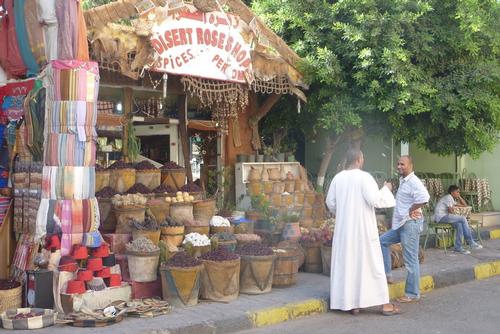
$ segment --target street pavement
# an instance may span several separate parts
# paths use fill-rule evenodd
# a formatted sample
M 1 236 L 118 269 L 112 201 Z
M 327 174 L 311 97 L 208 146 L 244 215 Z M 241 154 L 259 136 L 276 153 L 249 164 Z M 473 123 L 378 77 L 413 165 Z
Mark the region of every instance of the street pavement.
M 187 308 L 176 308 L 170 314 L 149 319 L 127 318 L 121 322 L 108 327 L 91 329 L 78 329 L 63 325 L 37 330 L 37 334 L 67 334 L 86 331 L 101 334 L 195 334 L 232 333 L 253 328 L 267 326 L 317 314 L 328 312 L 329 277 L 321 274 L 299 273 L 297 285 L 287 288 L 273 288 L 271 293 L 260 295 L 240 295 L 237 300 L 227 303 L 218 303 L 202 301 L 198 305 Z M 428 291 L 427 299 L 436 294 L 443 296 L 444 287 L 451 286 L 484 278 L 500 275 L 500 239 L 484 241 L 484 249 L 475 251 L 469 256 L 439 249 L 427 249 L 421 269 L 423 291 Z M 343 328 L 344 324 L 357 323 L 360 318 L 352 319 L 350 315 L 327 313 L 327 317 L 332 315 L 330 329 L 332 334 L 337 325 Z M 405 271 L 402 267 L 393 273 L 397 283 L 392 285 L 390 290 L 392 298 L 403 294 Z M 476 307 L 483 296 L 489 296 L 492 285 L 482 287 L 483 291 L 479 293 L 471 299 Z M 469 319 L 468 313 L 460 313 L 461 309 L 456 305 L 457 319 Z M 500 300 L 497 291 L 496 313 L 500 315 Z M 384 321 L 394 324 L 401 320 L 384 317 Z M 428 305 L 424 299 L 421 306 L 423 310 L 436 304 Z M 406 314 L 400 319 L 415 319 L 410 315 Z M 419 329 L 420 323 L 416 321 L 410 324 Z M 382 321 L 380 316 L 373 315 L 374 321 Z M 474 323 L 478 316 L 472 316 L 469 321 Z M 17 331 L 17 333 L 31 333 L 31 331 Z M 500 334 L 500 325 L 495 333 Z M 435 315 L 439 315 L 440 307 Z M 426 320 L 423 315 L 421 321 Z M 462 330 L 455 333 L 464 333 Z M 392 330 L 388 332 L 399 333 Z M 500 319 L 497 314 L 496 319 Z
M 437 290 L 424 296 L 419 303 L 400 305 L 404 314 L 388 317 L 380 315 L 377 308 L 362 311 L 357 317 L 345 312 L 330 311 L 324 314 L 290 321 L 267 327 L 237 332 L 241 334 L 289 334 L 293 333 L 336 334 L 366 333 L 373 334 L 401 333 L 410 334 L 460 334 L 465 333 L 500 334 L 500 275 L 486 280 L 474 281 Z

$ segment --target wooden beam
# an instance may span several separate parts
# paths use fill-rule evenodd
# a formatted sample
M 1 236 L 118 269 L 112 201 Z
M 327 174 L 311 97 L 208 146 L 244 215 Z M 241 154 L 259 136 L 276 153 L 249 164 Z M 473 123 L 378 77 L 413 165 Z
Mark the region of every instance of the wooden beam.
M 188 182 L 193 182 L 193 178 L 191 166 L 190 162 L 189 137 L 188 139 L 187 125 L 186 102 L 187 96 L 183 94 L 179 100 L 178 108 L 179 122 L 179 126 L 181 145 L 181 149 L 182 149 Z
M 124 113 L 123 120 L 124 118 L 123 133 L 123 139 L 122 148 L 123 160 L 128 162 L 129 158 L 128 153 L 128 123 L 131 117 L 133 110 L 133 92 L 132 88 L 128 87 L 123 87 L 123 107 Z
M 258 30 L 268 39 L 271 44 L 290 65 L 296 66 L 298 61 L 301 59 L 279 36 L 275 33 L 258 17 L 240 0 L 227 0 L 226 4 L 231 8 L 233 13 L 238 16 L 242 19 L 248 24 L 254 19 L 257 24 Z
M 263 104 L 259 108 L 258 106 L 256 93 L 252 92 L 250 96 L 250 103 L 255 106 L 256 111 L 249 119 L 248 123 L 252 130 L 252 145 L 253 149 L 257 151 L 262 148 L 258 128 L 258 124 L 261 119 L 268 113 L 273 106 L 279 99 L 282 96 L 277 94 L 272 94 L 267 97 Z

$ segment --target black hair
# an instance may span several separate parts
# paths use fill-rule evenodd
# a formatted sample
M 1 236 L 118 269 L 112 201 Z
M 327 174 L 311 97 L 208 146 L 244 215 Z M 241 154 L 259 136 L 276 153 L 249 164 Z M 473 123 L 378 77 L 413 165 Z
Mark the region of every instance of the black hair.
M 450 194 L 455 191 L 460 189 L 459 188 L 459 187 L 455 185 L 450 185 L 448 189 L 448 194 Z

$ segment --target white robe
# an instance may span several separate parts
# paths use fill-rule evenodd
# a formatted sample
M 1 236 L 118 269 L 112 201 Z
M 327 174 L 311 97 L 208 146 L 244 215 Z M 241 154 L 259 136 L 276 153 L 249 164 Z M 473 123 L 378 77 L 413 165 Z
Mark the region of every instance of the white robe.
M 330 305 L 331 309 L 349 310 L 357 308 L 362 308 L 389 303 L 389 295 L 378 232 L 375 212 L 375 208 L 395 207 L 395 198 L 386 186 L 379 190 L 376 182 L 370 174 L 358 169 L 341 171 L 333 179 L 326 198 L 326 203 L 330 211 L 336 214 L 336 219 L 334 235 L 332 243 L 331 272 L 331 298 Z

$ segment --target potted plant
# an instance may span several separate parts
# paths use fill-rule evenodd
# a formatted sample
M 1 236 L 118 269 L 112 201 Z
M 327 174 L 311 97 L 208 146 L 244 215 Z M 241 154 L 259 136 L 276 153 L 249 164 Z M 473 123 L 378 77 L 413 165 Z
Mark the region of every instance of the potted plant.
M 301 235 L 300 226 L 299 219 L 300 221 L 300 215 L 296 213 L 292 212 L 293 213 L 288 213 L 283 216 L 284 227 L 283 229 L 282 236 L 283 240 L 298 241 Z
M 256 162 L 260 162 L 258 163 L 264 162 L 264 155 L 263 151 L 258 151 L 258 153 L 256 155 Z
M 251 197 L 251 204 L 252 210 L 246 212 L 246 218 L 257 223 L 257 227 L 261 229 L 269 229 L 269 224 L 268 219 L 270 215 L 270 203 L 267 199 L 265 195 L 262 193 Z
M 272 156 L 273 158 L 273 148 L 270 146 L 264 146 L 263 150 L 264 158 L 264 162 L 271 162 L 273 161 Z

